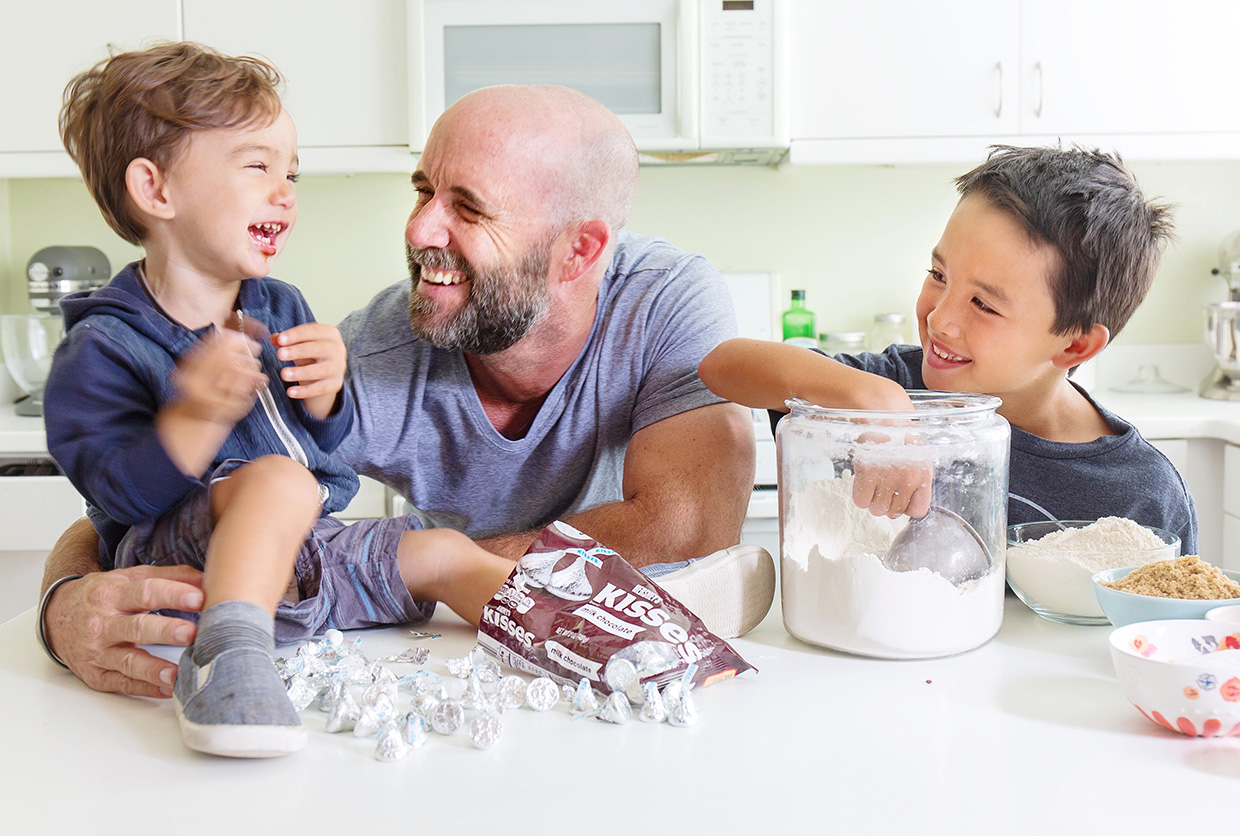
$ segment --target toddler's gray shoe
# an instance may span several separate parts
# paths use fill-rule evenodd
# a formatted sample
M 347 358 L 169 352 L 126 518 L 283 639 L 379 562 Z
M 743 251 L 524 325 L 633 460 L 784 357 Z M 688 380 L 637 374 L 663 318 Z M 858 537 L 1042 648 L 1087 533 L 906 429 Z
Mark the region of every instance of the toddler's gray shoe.
M 713 634 L 726 639 L 742 636 L 763 620 L 772 605 L 775 587 L 775 571 L 773 559 L 765 549 L 753 544 L 740 544 L 693 561 L 686 567 L 654 580 L 658 585 L 691 610 Z
M 223 651 L 207 664 L 200 666 L 193 661 L 192 644 L 181 656 L 173 697 L 183 740 L 190 749 L 219 756 L 255 758 L 282 756 L 300 750 L 306 744 L 306 732 L 270 657 L 261 650 L 246 647 Z

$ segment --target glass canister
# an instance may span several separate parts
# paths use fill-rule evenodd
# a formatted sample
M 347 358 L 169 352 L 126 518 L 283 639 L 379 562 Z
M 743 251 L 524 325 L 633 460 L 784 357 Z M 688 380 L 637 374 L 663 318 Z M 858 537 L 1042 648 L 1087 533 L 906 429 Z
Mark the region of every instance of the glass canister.
M 909 344 L 909 338 L 906 326 L 906 318 L 902 313 L 876 313 L 869 339 L 870 352 L 883 352 L 889 345 Z
M 1000 399 L 986 395 L 921 391 L 909 393 L 915 408 L 913 412 L 871 412 L 822 408 L 797 399 L 787 401 L 791 412 L 778 423 L 776 434 L 779 475 L 782 611 L 787 631 L 804 642 L 860 655 L 894 659 L 928 658 L 951 655 L 978 647 L 996 634 L 1001 624 L 1005 589 L 1004 559 L 1010 427 L 995 411 Z M 919 518 L 874 516 L 854 498 L 903 491 L 905 496 L 922 492 L 909 510 L 929 509 Z
M 820 333 L 818 339 L 818 348 L 827 354 L 836 354 L 840 353 L 854 355 L 864 352 L 866 348 L 866 331 L 843 331 L 839 332 Z

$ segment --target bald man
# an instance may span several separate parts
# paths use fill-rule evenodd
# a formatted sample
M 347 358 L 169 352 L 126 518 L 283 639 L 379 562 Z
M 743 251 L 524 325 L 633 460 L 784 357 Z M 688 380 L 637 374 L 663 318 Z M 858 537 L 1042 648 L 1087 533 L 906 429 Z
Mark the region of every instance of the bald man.
M 561 518 L 623 555 L 701 615 L 711 629 L 730 637 L 746 632 L 766 613 L 773 593 L 774 571 L 769 554 L 737 544 L 754 475 L 754 440 L 748 411 L 715 397 L 699 380 L 696 366 L 714 346 L 735 334 L 735 318 L 723 280 L 705 258 L 680 252 L 665 241 L 623 232 L 636 189 L 639 163 L 631 137 L 610 110 L 580 92 L 558 87 L 506 86 L 479 90 L 458 100 L 436 121 L 412 179 L 418 197 L 405 231 L 410 277 L 388 288 L 340 325 L 349 351 L 349 382 L 358 410 L 352 434 L 336 453 L 359 472 L 387 485 L 406 498 L 422 525 L 463 530 L 493 552 L 517 559 L 547 522 Z M 146 567 L 101 573 L 90 530 L 68 531 L 48 561 L 42 627 L 55 654 L 92 688 L 158 696 L 170 694 L 175 668 L 134 646 L 143 643 L 184 644 L 193 638 L 193 623 L 150 613 L 161 608 L 194 611 L 201 596 L 194 576 Z

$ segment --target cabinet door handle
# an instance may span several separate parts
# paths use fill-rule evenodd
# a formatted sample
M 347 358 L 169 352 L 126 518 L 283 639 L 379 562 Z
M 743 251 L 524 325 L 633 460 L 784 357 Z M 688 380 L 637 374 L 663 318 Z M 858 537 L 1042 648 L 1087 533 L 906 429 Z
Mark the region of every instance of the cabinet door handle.
M 996 118 L 1001 118 L 1003 107 L 1003 70 L 1002 61 L 996 63 L 994 70 L 994 76 L 996 81 L 994 114 Z
M 1034 64 L 1034 69 L 1036 73 L 1037 84 L 1036 103 L 1034 107 L 1034 116 L 1039 119 L 1042 115 L 1044 94 L 1044 84 L 1042 63 L 1039 61 Z

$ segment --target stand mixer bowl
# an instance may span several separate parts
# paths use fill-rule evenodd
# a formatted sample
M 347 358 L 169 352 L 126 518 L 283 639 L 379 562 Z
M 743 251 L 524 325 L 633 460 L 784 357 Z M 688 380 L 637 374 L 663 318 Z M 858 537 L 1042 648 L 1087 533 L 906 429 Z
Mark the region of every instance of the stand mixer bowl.
M 1240 400 L 1240 320 L 1240 301 L 1227 301 L 1205 304 L 1205 340 L 1212 352 L 1218 368 L 1211 373 L 1202 384 L 1199 394 L 1205 398 L 1223 400 Z
M 38 416 L 42 414 L 41 395 L 51 364 L 53 354 L 63 335 L 63 319 L 57 314 L 0 314 L 0 351 L 3 355 L 5 365 L 11 377 L 30 397 L 19 401 L 15 410 L 18 415 Z

